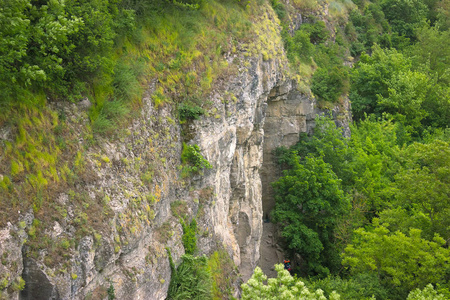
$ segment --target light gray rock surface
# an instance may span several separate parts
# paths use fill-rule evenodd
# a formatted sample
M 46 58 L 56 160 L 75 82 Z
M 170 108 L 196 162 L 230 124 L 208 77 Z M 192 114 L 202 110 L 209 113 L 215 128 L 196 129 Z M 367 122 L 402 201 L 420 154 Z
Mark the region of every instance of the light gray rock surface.
M 86 169 L 93 171 L 77 186 L 76 191 L 63 191 L 53 200 L 66 209 L 65 218 L 55 222 L 46 234 L 57 244 L 65 240 L 78 241 L 69 247 L 64 255 L 68 263 L 50 267 L 44 261 L 50 257 L 45 249 L 33 257 L 27 255 L 28 249 L 23 244 L 31 228 L 34 216 L 31 212 L 22 212 L 22 218 L 15 223 L 0 229 L 0 256 L 7 256 L 7 263 L 0 265 L 0 273 L 7 277 L 8 285 L 6 297 L 10 299 L 107 299 L 107 288 L 114 286 L 116 299 L 126 300 L 147 299 L 166 299 L 171 273 L 166 248 L 170 248 L 175 262 L 179 262 L 184 250 L 181 239 L 183 233 L 181 225 L 171 206 L 176 202 L 186 203 L 185 215 L 190 219 L 197 217 L 199 235 L 197 245 L 199 254 L 210 254 L 219 248 L 225 249 L 236 265 L 244 281 L 250 277 L 260 258 L 260 246 L 263 227 L 263 212 L 269 211 L 273 205 L 270 201 L 270 183 L 276 179 L 278 170 L 271 156 L 271 151 L 280 145 L 289 146 L 298 141 L 299 133 L 311 131 L 315 113 L 314 100 L 297 92 L 295 83 L 287 77 L 287 61 L 280 38 L 274 48 L 281 55 L 267 58 L 262 55 L 234 55 L 241 61 L 237 75 L 220 82 L 210 95 L 211 108 L 206 116 L 183 127 L 176 120 L 176 109 L 168 105 L 155 109 L 150 96 L 156 88 L 156 83 L 151 83 L 144 98 L 141 112 L 118 139 L 101 141 L 88 149 L 85 155 Z M 181 178 L 179 169 L 183 138 L 187 143 L 199 145 L 202 154 L 213 167 L 191 178 Z M 72 224 L 79 214 L 74 203 L 73 192 L 82 193 L 86 202 L 101 209 L 96 217 L 109 220 L 97 226 L 95 232 L 83 233 L 81 237 Z M 78 132 L 89 122 L 86 111 L 91 102 L 84 100 L 79 104 L 57 103 L 55 108 L 66 113 L 72 131 Z M 26 280 L 25 289 L 20 293 L 10 288 L 14 280 L 21 276 Z M 79 143 L 86 143 L 86 138 L 80 133 Z

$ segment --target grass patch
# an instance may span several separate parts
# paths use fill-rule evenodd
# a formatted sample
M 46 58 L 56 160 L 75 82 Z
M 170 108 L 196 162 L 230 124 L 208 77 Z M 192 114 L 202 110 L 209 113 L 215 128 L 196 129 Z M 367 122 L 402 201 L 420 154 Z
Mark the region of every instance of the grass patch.
M 188 225 L 184 220 L 180 218 L 180 220 L 183 230 L 182 242 L 185 249 L 185 253 L 188 254 L 193 255 L 196 249 L 197 249 L 197 244 L 196 246 L 197 240 L 196 236 L 197 232 L 197 223 L 195 219 L 195 217 Z
M 213 298 L 211 298 L 215 300 L 226 299 L 234 299 L 232 295 L 234 289 L 233 286 L 238 278 L 238 273 L 236 267 L 226 251 L 221 249 L 216 251 L 209 257 L 208 262 L 208 267 L 210 270 L 212 278 L 212 286 Z
M 93 132 L 97 134 L 108 135 L 112 134 L 119 129 L 119 125 L 123 124 L 130 111 L 130 110 L 127 104 L 120 100 L 116 100 L 114 101 L 109 101 L 105 102 L 99 112 L 97 118 L 93 122 L 92 126 Z
M 207 263 L 207 257 L 194 257 L 191 255 L 183 255 L 181 264 L 176 268 L 173 261 L 169 249 L 168 253 L 172 274 L 169 286 L 167 299 L 170 300 L 199 299 L 211 299 L 212 292 L 211 287 L 212 287 L 211 276 Z
M 173 202 L 172 202 L 170 206 L 171 206 L 171 210 L 173 215 L 179 218 L 184 218 L 187 216 L 188 210 L 187 202 L 178 200 Z

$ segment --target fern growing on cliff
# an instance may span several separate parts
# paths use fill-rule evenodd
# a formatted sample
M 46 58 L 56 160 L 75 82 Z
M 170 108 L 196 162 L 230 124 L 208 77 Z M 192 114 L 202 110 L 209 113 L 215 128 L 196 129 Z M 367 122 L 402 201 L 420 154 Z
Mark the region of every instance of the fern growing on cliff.
M 196 232 L 197 234 L 197 223 L 195 219 L 193 219 L 188 225 L 181 217 L 180 220 L 183 230 L 183 235 L 182 239 L 183 245 L 185 249 L 185 253 L 188 254 L 192 255 L 195 251 L 197 247 L 196 242 L 197 244 Z
M 168 251 L 172 272 L 171 281 L 169 286 L 167 300 L 201 299 L 211 299 L 212 295 L 212 288 L 211 275 L 207 263 L 207 259 L 205 256 L 199 257 L 195 257 L 191 255 L 182 255 L 182 263 L 175 269 L 170 252 Z

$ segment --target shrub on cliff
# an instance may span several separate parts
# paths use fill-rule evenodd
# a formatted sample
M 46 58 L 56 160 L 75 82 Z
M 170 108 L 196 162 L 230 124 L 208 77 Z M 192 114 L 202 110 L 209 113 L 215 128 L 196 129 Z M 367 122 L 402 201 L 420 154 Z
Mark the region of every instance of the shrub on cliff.
M 182 255 L 182 262 L 176 269 L 169 251 L 168 253 L 172 271 L 171 280 L 168 291 L 167 300 L 203 299 L 211 299 L 212 295 L 212 288 L 211 275 L 208 266 L 206 257 L 194 257 L 191 255 Z
M 201 155 L 199 146 L 194 144 L 195 145 L 188 145 L 185 143 L 183 143 L 183 150 L 181 156 L 183 166 L 182 169 L 182 176 L 185 177 L 198 173 L 203 169 L 211 169 L 212 165 Z
M 347 67 L 341 66 L 336 65 L 330 69 L 324 68 L 320 68 L 313 74 L 312 80 L 311 91 L 318 97 L 322 100 L 333 102 L 338 101 L 340 96 L 347 93 L 349 89 L 349 73 Z

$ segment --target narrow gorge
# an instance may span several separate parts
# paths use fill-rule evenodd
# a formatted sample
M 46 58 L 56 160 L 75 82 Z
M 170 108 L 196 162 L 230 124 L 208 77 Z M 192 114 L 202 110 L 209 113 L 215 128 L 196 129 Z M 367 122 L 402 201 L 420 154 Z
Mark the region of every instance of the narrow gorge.
M 51 192 L 51 204 L 46 212 L 32 207 L 25 210 L 15 209 L 14 217 L 0 228 L 1 280 L 5 281 L 1 296 L 6 299 L 34 300 L 45 299 L 105 299 L 112 288 L 116 299 L 165 299 L 171 278 L 171 271 L 167 248 L 177 264 L 185 251 L 182 241 L 184 229 L 180 217 L 190 223 L 195 218 L 197 225 L 197 254 L 209 256 L 216 252 L 225 253 L 231 259 L 230 264 L 235 266 L 222 275 L 233 279 L 231 293 L 238 298 L 240 283 L 249 279 L 258 263 L 262 260 L 260 248 L 263 231 L 263 220 L 269 218 L 274 203 L 271 185 L 281 174 L 272 153 L 279 146 L 289 147 L 297 142 L 301 133 L 312 133 L 315 116 L 325 111 L 318 108 L 315 98 L 297 88 L 299 84 L 291 73 L 281 37 L 281 29 L 277 16 L 269 5 L 264 4 L 261 15 L 254 19 L 259 34 L 256 38 L 257 49 L 244 49 L 223 55 L 228 65 L 236 65 L 236 71 L 217 79 L 208 97 L 208 112 L 198 119 L 179 123 L 176 109 L 171 105 L 155 105 L 154 96 L 158 91 L 159 83 L 155 80 L 148 82 L 139 108 L 120 136 L 112 140 L 101 139 L 92 146 L 84 131 L 90 122 L 88 113 L 93 103 L 87 98 L 78 102 L 48 102 L 48 108 L 64 117 L 67 127 L 80 146 L 69 159 L 76 159 L 73 167 L 82 173 L 71 187 L 54 188 Z M 184 145 L 198 145 L 202 155 L 212 167 L 187 178 L 180 175 L 180 160 Z M 349 105 L 348 101 L 331 109 L 337 122 L 348 131 Z M 0 132 L 0 142 L 12 144 L 15 139 L 13 130 L 5 126 Z M 301 15 L 297 14 L 295 22 L 301 23 Z M 42 231 L 37 240 L 35 231 Z M 42 228 L 41 223 L 51 224 Z M 7 163 L 4 157 L 0 162 Z

